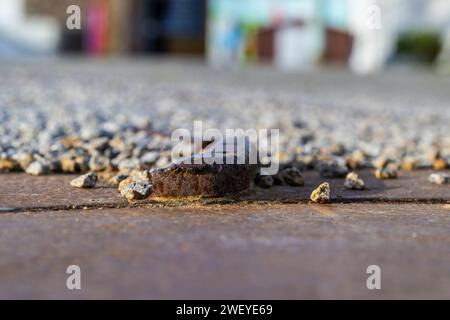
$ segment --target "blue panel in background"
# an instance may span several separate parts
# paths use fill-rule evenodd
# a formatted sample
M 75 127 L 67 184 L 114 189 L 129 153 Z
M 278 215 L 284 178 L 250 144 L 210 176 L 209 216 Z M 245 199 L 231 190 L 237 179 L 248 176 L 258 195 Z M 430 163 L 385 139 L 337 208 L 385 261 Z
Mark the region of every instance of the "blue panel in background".
M 172 0 L 168 1 L 167 10 L 165 14 L 163 23 L 165 31 L 165 35 L 176 37 L 197 37 L 202 35 L 204 26 L 204 20 L 205 14 L 204 1 L 200 0 Z

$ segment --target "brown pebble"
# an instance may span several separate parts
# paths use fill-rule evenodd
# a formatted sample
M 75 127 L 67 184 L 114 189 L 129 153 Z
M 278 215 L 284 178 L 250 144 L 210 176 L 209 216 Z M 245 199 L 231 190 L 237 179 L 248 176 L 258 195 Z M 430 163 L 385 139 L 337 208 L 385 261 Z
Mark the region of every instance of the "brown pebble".
M 436 170 L 445 170 L 447 168 L 447 164 L 445 160 L 441 158 L 437 158 L 439 159 L 434 160 L 433 165 L 433 169 Z
M 15 171 L 20 169 L 20 165 L 19 164 L 16 160 L 9 158 L 2 158 L 4 159 L 0 159 L 0 172 L 6 172 Z
M 155 170 L 151 172 L 155 196 L 168 197 L 196 196 L 207 197 L 221 197 L 227 195 L 236 195 L 249 189 L 256 172 L 254 165 L 242 164 L 234 164 L 235 159 L 228 158 L 227 162 L 223 164 L 209 164 L 204 161 L 200 164 L 193 164 L 180 162 L 172 164 L 167 168 Z
M 61 171 L 65 173 L 72 173 L 79 172 L 79 167 L 76 162 L 75 159 L 69 158 L 64 158 L 60 160 Z
M 416 169 L 419 163 L 420 162 L 416 159 L 413 159 L 407 158 L 403 160 L 401 164 L 401 169 L 405 171 L 411 171 Z

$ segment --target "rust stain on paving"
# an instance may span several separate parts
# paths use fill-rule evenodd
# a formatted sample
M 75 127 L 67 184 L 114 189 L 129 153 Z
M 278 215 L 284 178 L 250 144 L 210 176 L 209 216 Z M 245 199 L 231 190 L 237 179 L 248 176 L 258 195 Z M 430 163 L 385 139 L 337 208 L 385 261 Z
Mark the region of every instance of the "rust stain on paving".
M 321 205 L 317 204 L 313 204 L 310 206 L 312 210 L 313 210 L 321 215 L 329 217 L 336 217 L 337 215 L 333 205 L 329 204 Z

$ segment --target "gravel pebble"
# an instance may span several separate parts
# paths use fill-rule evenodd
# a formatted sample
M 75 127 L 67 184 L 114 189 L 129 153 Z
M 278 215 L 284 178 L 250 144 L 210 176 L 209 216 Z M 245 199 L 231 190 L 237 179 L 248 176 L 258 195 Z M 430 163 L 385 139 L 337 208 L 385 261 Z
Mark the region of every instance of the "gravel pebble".
M 20 165 L 15 159 L 7 158 L 5 159 L 0 159 L 0 172 L 6 172 L 15 171 L 19 169 L 20 169 Z
M 445 160 L 441 158 L 434 160 L 433 165 L 433 169 L 436 170 L 445 170 L 447 168 L 447 164 Z
M 42 163 L 38 161 L 33 161 L 26 169 L 26 173 L 32 175 L 36 176 L 48 174 L 50 173 L 50 166 Z
M 337 158 L 339 159 L 324 161 L 319 161 L 317 168 L 321 177 L 324 178 L 336 178 L 345 177 L 349 171 L 344 160 L 341 158 Z
M 272 176 L 268 175 L 263 175 L 257 174 L 254 180 L 256 185 L 262 188 L 269 188 L 273 186 L 274 182 L 274 180 Z
M 94 188 L 97 182 L 98 178 L 96 173 L 90 172 L 91 173 L 84 174 L 72 180 L 70 184 L 74 187 L 79 188 Z
M 310 198 L 312 202 L 319 203 L 326 203 L 330 202 L 331 197 L 330 196 L 330 186 L 328 182 L 323 182 L 325 183 L 320 184 L 316 189 L 312 191 Z
M 375 176 L 376 178 L 381 180 L 388 179 L 394 179 L 398 177 L 398 169 L 393 164 L 389 164 L 385 166 L 376 170 L 375 172 Z
M 345 188 L 352 190 L 360 190 L 364 189 L 365 185 L 363 180 L 354 172 L 351 172 L 347 174 L 344 184 Z
M 149 183 L 152 183 L 152 177 L 150 171 L 151 170 L 132 170 L 130 174 L 130 178 L 131 177 L 136 181 L 141 181 Z
M 134 181 L 132 177 L 128 177 L 119 182 L 118 186 L 118 190 L 121 192 L 130 184 Z
M 108 182 L 116 186 L 118 186 L 120 183 L 121 182 L 129 177 L 129 175 L 125 174 L 118 174 L 116 175 L 115 175 L 108 180 Z
M 304 178 L 300 170 L 294 167 L 290 167 L 292 168 L 286 168 L 281 170 L 280 175 L 281 179 L 285 182 L 284 183 L 290 186 L 303 186 L 304 184 Z
M 430 183 L 442 185 L 442 184 L 446 184 L 450 183 L 450 175 L 445 173 L 433 173 L 429 175 L 428 180 Z
M 129 200 L 141 200 L 145 199 L 149 197 L 153 189 L 153 187 L 151 184 L 143 182 L 136 181 L 129 184 L 121 191 L 121 195 L 125 197 Z

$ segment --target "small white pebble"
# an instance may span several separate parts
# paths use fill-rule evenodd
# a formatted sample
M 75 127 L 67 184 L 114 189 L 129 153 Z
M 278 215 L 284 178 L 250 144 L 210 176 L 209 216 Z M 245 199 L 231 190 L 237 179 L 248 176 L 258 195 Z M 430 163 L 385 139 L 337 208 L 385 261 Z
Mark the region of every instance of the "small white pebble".
M 97 176 L 96 174 L 91 172 L 80 176 L 72 180 L 70 184 L 74 187 L 81 188 L 94 188 L 97 182 Z
M 440 185 L 450 183 L 450 175 L 449 175 L 445 173 L 433 173 L 429 175 L 428 180 L 431 183 Z

